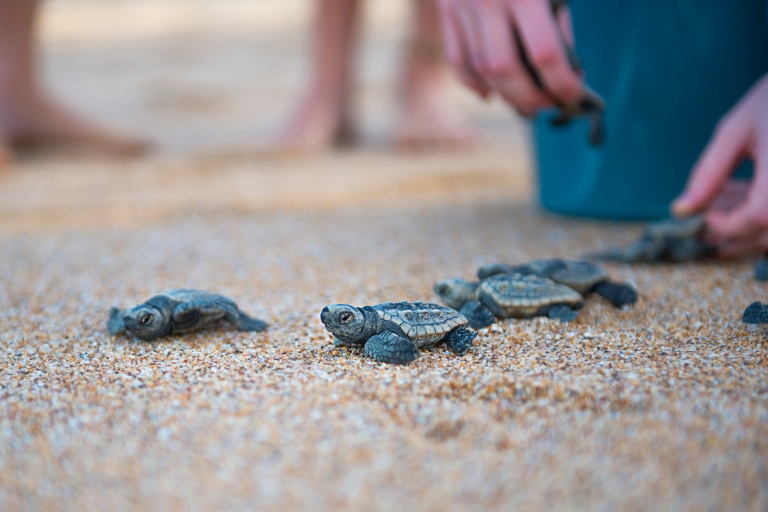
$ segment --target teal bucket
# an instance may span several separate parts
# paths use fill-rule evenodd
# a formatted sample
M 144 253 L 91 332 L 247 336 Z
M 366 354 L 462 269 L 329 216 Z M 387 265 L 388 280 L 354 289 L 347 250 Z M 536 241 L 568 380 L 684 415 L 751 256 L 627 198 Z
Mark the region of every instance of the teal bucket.
M 709 139 L 718 121 L 768 69 L 768 3 L 764 1 L 680 0 L 627 0 L 616 2 L 589 0 L 574 0 L 572 7 L 577 52 L 583 64 L 587 82 L 606 99 L 606 141 L 596 148 L 587 144 L 588 128 L 586 120 L 576 120 L 563 127 L 550 126 L 551 112 L 542 112 L 534 122 L 534 141 L 541 204 L 547 209 L 562 214 L 585 217 L 636 220 L 651 220 L 669 216 L 669 204 L 682 190 L 692 167 Z M 739 170 L 739 177 L 751 176 L 751 162 L 746 162 Z

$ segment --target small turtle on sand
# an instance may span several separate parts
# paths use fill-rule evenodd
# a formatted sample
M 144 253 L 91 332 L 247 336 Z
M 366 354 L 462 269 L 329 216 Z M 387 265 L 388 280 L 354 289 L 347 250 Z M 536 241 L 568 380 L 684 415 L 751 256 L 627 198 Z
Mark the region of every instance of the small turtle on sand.
M 334 345 L 340 346 L 364 347 L 365 354 L 380 362 L 402 364 L 415 360 L 419 356 L 418 348 L 429 348 L 443 341 L 457 355 L 464 355 L 478 334 L 466 328 L 467 319 L 455 310 L 431 303 L 387 302 L 381 304 L 359 308 L 346 304 L 332 304 L 325 307 L 320 314 L 321 320 L 327 330 L 335 336 Z
M 481 267 L 478 271 L 478 277 L 482 280 L 497 274 L 511 274 L 532 275 L 548 278 L 559 284 L 565 285 L 585 296 L 594 292 L 605 298 L 617 307 L 636 302 L 638 297 L 635 289 L 629 284 L 611 282 L 609 272 L 602 267 L 591 262 L 553 258 L 536 260 L 520 265 L 508 265 L 499 263 Z
M 752 325 L 763 324 L 768 324 L 768 305 L 764 305 L 757 301 L 748 306 L 744 312 L 742 318 L 743 323 Z
M 435 284 L 434 291 L 445 304 L 461 312 L 469 321 L 470 326 L 477 329 L 491 325 L 496 319 L 511 318 L 529 318 L 535 316 L 545 316 L 565 322 L 575 319 L 578 315 L 577 309 L 583 306 L 583 297 L 573 289 L 550 280 L 533 275 L 509 274 L 498 274 L 478 282 L 470 282 L 460 279 L 443 280 Z
M 208 327 L 223 318 L 241 331 L 263 331 L 267 326 L 266 322 L 252 318 L 239 310 L 235 302 L 222 295 L 206 291 L 187 289 L 178 289 L 162 293 L 151 298 L 144 303 L 132 308 L 122 310 L 113 307 L 110 312 L 107 329 L 110 334 L 117 335 L 129 330 L 139 339 L 152 340 L 165 335 L 187 332 Z
M 714 257 L 717 247 L 705 241 L 706 221 L 702 215 L 688 217 L 671 219 L 648 225 L 645 232 L 639 240 L 624 248 L 616 248 L 586 256 L 589 259 L 630 263 L 679 262 L 685 262 L 701 260 Z

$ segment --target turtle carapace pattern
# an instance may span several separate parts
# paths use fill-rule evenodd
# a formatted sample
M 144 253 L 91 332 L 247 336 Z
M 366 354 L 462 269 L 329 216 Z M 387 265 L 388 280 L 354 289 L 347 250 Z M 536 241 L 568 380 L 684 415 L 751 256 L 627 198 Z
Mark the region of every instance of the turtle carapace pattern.
M 703 260 L 713 257 L 716 253 L 717 247 L 705 240 L 707 226 L 703 215 L 696 215 L 691 217 L 676 218 L 649 224 L 640 239 L 626 247 L 612 249 L 585 256 L 588 259 L 628 263 L 687 262 Z
M 346 304 L 332 304 L 325 307 L 320 314 L 321 320 L 327 330 L 335 336 L 335 346 L 363 347 L 366 355 L 380 362 L 398 364 L 409 363 L 418 357 L 420 349 L 429 348 L 443 341 L 457 355 L 464 355 L 478 334 L 467 328 L 467 319 L 455 310 L 437 304 L 416 302 L 387 302 L 373 306 L 357 307 Z
M 591 262 L 571 260 L 556 258 L 541 259 L 518 265 L 510 265 L 499 263 L 481 267 L 478 271 L 478 277 L 482 280 L 494 275 L 517 273 L 523 275 L 532 275 L 548 278 L 557 283 L 567 286 L 585 296 L 592 293 L 597 293 L 617 307 L 636 302 L 638 298 L 636 289 L 627 283 L 617 283 L 610 281 L 610 275 L 606 269 Z
M 109 334 L 116 335 L 129 331 L 138 338 L 145 340 L 152 340 L 162 336 L 196 330 L 208 327 L 220 320 L 225 319 L 240 331 L 262 331 L 268 326 L 265 322 L 250 317 L 240 310 L 234 301 L 222 295 L 202 290 L 178 289 L 164 292 L 135 307 L 122 310 L 112 307 L 107 324 Z
M 446 305 L 460 311 L 468 320 L 471 327 L 477 329 L 489 326 L 497 319 L 512 318 L 528 318 L 536 316 L 545 316 L 565 322 L 573 320 L 579 315 L 576 310 L 584 306 L 583 297 L 576 291 L 566 286 L 556 283 L 550 279 L 513 273 L 495 275 L 478 282 L 469 282 L 462 279 L 450 279 L 441 281 L 435 284 L 434 291 Z

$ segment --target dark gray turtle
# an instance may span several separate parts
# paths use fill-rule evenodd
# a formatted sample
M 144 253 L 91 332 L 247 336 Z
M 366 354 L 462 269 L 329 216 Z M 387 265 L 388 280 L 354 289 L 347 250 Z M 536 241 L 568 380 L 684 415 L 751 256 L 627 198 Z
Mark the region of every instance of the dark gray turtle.
M 496 319 L 511 318 L 529 318 L 535 316 L 545 316 L 565 322 L 575 319 L 578 315 L 577 309 L 583 306 L 583 297 L 573 289 L 550 280 L 532 275 L 510 274 L 498 274 L 478 282 L 470 282 L 460 279 L 452 279 L 441 281 L 435 284 L 434 291 L 446 305 L 460 311 L 468 320 L 471 327 L 478 329 L 493 324 Z
M 750 330 L 760 330 L 760 328 L 765 329 L 768 325 L 768 305 L 764 305 L 757 301 L 748 306 L 744 312 L 742 318 L 742 322 L 749 325 Z
M 455 310 L 431 303 L 387 302 L 374 306 L 356 307 L 346 304 L 330 304 L 322 310 L 320 317 L 327 330 L 335 336 L 335 346 L 343 346 L 364 347 L 365 354 L 380 362 L 402 364 L 410 362 L 417 358 L 419 348 L 429 348 L 443 341 L 456 355 L 464 355 L 477 334 L 466 327 L 467 319 Z
M 605 137 L 605 127 L 603 117 L 605 102 L 602 97 L 585 84 L 581 101 L 575 105 L 557 104 L 559 112 L 557 116 L 551 120 L 551 124 L 558 126 L 567 124 L 573 118 L 582 116 L 586 117 L 590 124 L 589 138 L 590 144 L 597 145 L 602 143 Z M 522 62 L 537 87 L 542 90 L 546 90 L 546 87 L 524 51 L 525 45 L 516 30 L 514 30 L 518 50 Z M 561 37 L 561 42 L 572 69 L 577 72 L 582 72 L 583 70 L 580 60 L 571 45 L 558 33 Z M 551 0 L 551 7 L 554 15 L 558 16 L 559 9 L 567 5 L 569 0 Z
M 607 270 L 591 262 L 552 258 L 536 260 L 520 265 L 508 265 L 500 263 L 484 266 L 478 270 L 478 276 L 481 280 L 499 274 L 513 274 L 532 275 L 548 278 L 557 283 L 567 286 L 585 296 L 594 292 L 602 296 L 617 307 L 636 302 L 638 298 L 636 290 L 630 284 L 610 282 L 610 275 Z
M 717 247 L 705 241 L 706 227 L 706 222 L 702 214 L 690 217 L 670 219 L 648 225 L 645 232 L 639 240 L 624 248 L 616 248 L 586 256 L 589 259 L 630 263 L 681 262 L 687 262 L 708 259 L 715 255 Z
M 177 289 L 168 291 L 155 296 L 135 307 L 121 310 L 113 307 L 110 312 L 107 329 L 110 334 L 116 335 L 128 331 L 140 339 L 151 340 L 166 335 L 186 332 L 208 327 L 223 318 L 241 331 L 263 331 L 267 326 L 266 322 L 252 318 L 239 310 L 235 302 L 222 295 L 206 291 L 187 289 Z

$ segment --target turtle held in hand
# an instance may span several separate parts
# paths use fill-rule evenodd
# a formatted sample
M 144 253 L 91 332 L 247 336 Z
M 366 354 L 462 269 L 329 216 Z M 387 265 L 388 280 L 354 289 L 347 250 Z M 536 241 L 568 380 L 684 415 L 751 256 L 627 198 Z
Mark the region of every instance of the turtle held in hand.
M 603 117 L 606 106 L 604 99 L 587 85 L 583 83 L 583 92 L 582 97 L 577 104 L 567 104 L 556 100 L 556 105 L 559 113 L 549 122 L 554 126 L 560 126 L 568 124 L 572 118 L 585 117 L 589 123 L 589 142 L 593 145 L 600 145 L 605 140 L 605 123 Z M 532 64 L 529 57 L 525 51 L 525 45 L 520 37 L 518 30 L 514 28 L 513 33 L 515 37 L 520 60 L 539 90 L 547 91 L 545 85 L 539 74 Z M 571 67 L 577 74 L 583 72 L 582 64 L 572 45 L 558 31 L 563 49 Z M 556 20 L 560 14 L 560 9 L 567 6 L 569 0 L 550 0 L 550 6 Z
M 418 349 L 431 347 L 443 341 L 456 355 L 464 355 L 472 343 L 477 334 L 466 327 L 467 319 L 455 310 L 435 304 L 416 302 L 387 302 L 373 306 L 357 307 L 346 304 L 332 304 L 325 307 L 320 314 L 321 320 L 327 330 L 335 336 L 335 346 L 364 347 L 365 354 L 380 362 L 402 364 L 415 360 L 419 354 Z
M 508 265 L 499 263 L 481 267 L 478 271 L 478 276 L 481 280 L 499 274 L 511 274 L 532 275 L 548 278 L 557 283 L 567 286 L 585 296 L 594 292 L 602 296 L 617 307 L 636 302 L 638 298 L 636 290 L 629 284 L 611 282 L 609 272 L 602 267 L 591 262 L 570 260 L 557 258 L 536 260 L 518 265 Z
M 676 218 L 649 224 L 641 238 L 629 246 L 622 248 L 616 248 L 586 256 L 589 259 L 630 263 L 681 262 L 687 262 L 708 259 L 715 255 L 717 247 L 705 240 L 707 226 L 703 214 L 684 218 Z
M 575 319 L 578 315 L 577 309 L 583 307 L 583 297 L 577 291 L 548 279 L 532 275 L 510 274 L 498 274 L 478 282 L 469 282 L 462 279 L 452 279 L 441 281 L 435 284 L 434 291 L 446 305 L 460 311 L 468 320 L 471 327 L 477 329 L 489 326 L 497 319 L 510 318 L 528 318 L 536 316 L 545 316 L 565 322 Z
M 265 322 L 250 317 L 237 308 L 236 303 L 225 296 L 207 291 L 187 289 L 178 289 L 162 293 L 151 298 L 144 303 L 132 308 L 121 310 L 113 307 L 110 312 L 107 329 L 110 334 L 116 335 L 128 331 L 140 339 L 152 340 L 165 335 L 181 333 L 200 329 L 210 326 L 219 320 L 224 319 L 241 331 L 262 331 L 268 326 Z

